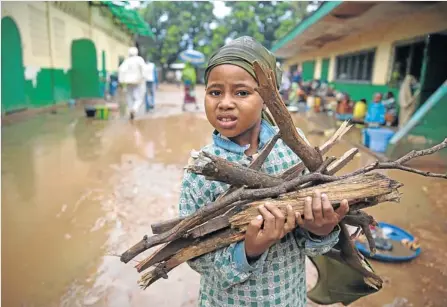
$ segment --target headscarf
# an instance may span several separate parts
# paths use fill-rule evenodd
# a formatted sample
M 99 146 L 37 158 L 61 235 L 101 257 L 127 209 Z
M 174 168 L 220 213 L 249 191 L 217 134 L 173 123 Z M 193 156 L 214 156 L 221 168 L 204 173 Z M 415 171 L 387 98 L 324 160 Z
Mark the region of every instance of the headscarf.
M 276 58 L 272 53 L 253 38 L 248 36 L 245 36 L 238 38 L 223 46 L 212 55 L 208 63 L 205 73 L 205 84 L 207 84 L 210 71 L 216 66 L 226 64 L 230 64 L 238 66 L 245 70 L 256 80 L 256 75 L 254 71 L 253 64 L 254 61 L 258 61 L 263 68 L 271 69 L 275 74 L 277 86 L 279 90 L 282 78 L 282 72 L 276 64 Z
M 279 90 L 282 78 L 282 72 L 276 64 L 276 58 L 272 53 L 253 38 L 248 36 L 243 36 L 234 40 L 217 50 L 211 57 L 205 72 L 205 83 L 207 86 L 210 71 L 217 66 L 225 64 L 229 64 L 237 66 L 245 70 L 257 81 L 253 65 L 254 61 L 257 61 L 264 68 L 270 69 L 275 73 L 276 81 L 276 85 Z M 267 120 L 270 124 L 274 124 L 273 120 L 267 112 L 263 111 L 262 114 L 263 119 Z

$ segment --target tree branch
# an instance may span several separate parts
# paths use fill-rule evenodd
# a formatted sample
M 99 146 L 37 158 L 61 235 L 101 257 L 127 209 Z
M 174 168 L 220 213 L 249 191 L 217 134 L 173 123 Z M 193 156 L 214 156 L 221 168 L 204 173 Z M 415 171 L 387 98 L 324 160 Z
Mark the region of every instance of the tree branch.
M 277 89 L 274 73 L 269 69 L 266 73 L 259 63 L 256 60 L 253 64 L 255 72 L 259 85 L 258 92 L 267 106 L 281 132 L 281 137 L 285 143 L 289 146 L 292 151 L 296 153 L 310 171 L 314 171 L 319 167 L 323 160 L 319 150 L 308 145 L 302 137 L 298 133 L 291 117 Z

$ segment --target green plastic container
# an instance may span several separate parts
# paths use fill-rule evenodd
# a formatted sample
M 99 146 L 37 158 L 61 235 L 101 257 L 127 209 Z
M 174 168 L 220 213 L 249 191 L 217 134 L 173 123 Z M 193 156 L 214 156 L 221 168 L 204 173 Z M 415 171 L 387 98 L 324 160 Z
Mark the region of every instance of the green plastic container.
M 108 120 L 109 116 L 109 108 L 107 106 L 103 105 L 100 105 L 96 106 L 96 115 L 98 119 L 104 120 Z

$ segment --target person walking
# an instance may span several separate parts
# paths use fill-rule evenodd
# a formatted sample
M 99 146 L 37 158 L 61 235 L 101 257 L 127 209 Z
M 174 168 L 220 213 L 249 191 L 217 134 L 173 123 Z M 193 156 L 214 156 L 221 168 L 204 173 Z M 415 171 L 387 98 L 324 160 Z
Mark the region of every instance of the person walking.
M 138 49 L 135 47 L 131 47 L 128 52 L 128 56 L 119 67 L 119 83 L 125 86 L 127 91 L 126 94 L 126 100 L 127 102 L 129 115 L 131 120 L 134 119 L 135 115 L 140 108 L 143 101 L 146 90 L 145 78 L 144 77 L 144 72 L 146 64 L 143 58 L 138 55 Z
M 155 93 L 157 82 L 158 84 L 157 72 L 155 64 L 151 62 L 148 60 L 145 67 L 144 74 L 145 79 L 146 83 L 146 89 L 145 102 L 146 112 L 148 112 L 155 107 Z

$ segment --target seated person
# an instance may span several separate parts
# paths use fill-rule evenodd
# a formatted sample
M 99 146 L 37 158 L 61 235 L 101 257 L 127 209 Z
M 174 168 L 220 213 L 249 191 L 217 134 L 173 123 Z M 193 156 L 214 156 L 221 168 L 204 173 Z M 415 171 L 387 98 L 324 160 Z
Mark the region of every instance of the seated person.
M 384 106 L 386 111 L 385 116 L 386 125 L 388 126 L 395 125 L 397 120 L 397 107 L 395 98 L 393 93 L 389 91 L 386 96 L 386 97 L 383 101 Z
M 367 104 L 366 99 L 361 99 L 355 104 L 353 112 L 353 121 L 361 123 L 363 123 L 365 118 L 367 108 Z
M 338 103 L 337 109 L 336 112 L 338 114 L 352 114 L 352 102 L 349 95 L 346 93 L 344 93 L 341 98 L 341 99 Z
M 369 124 L 370 125 L 383 125 L 385 122 L 385 115 L 386 111 L 382 101 L 382 94 L 378 93 L 375 93 L 373 97 L 373 101 L 369 104 L 365 119 L 365 122 Z

